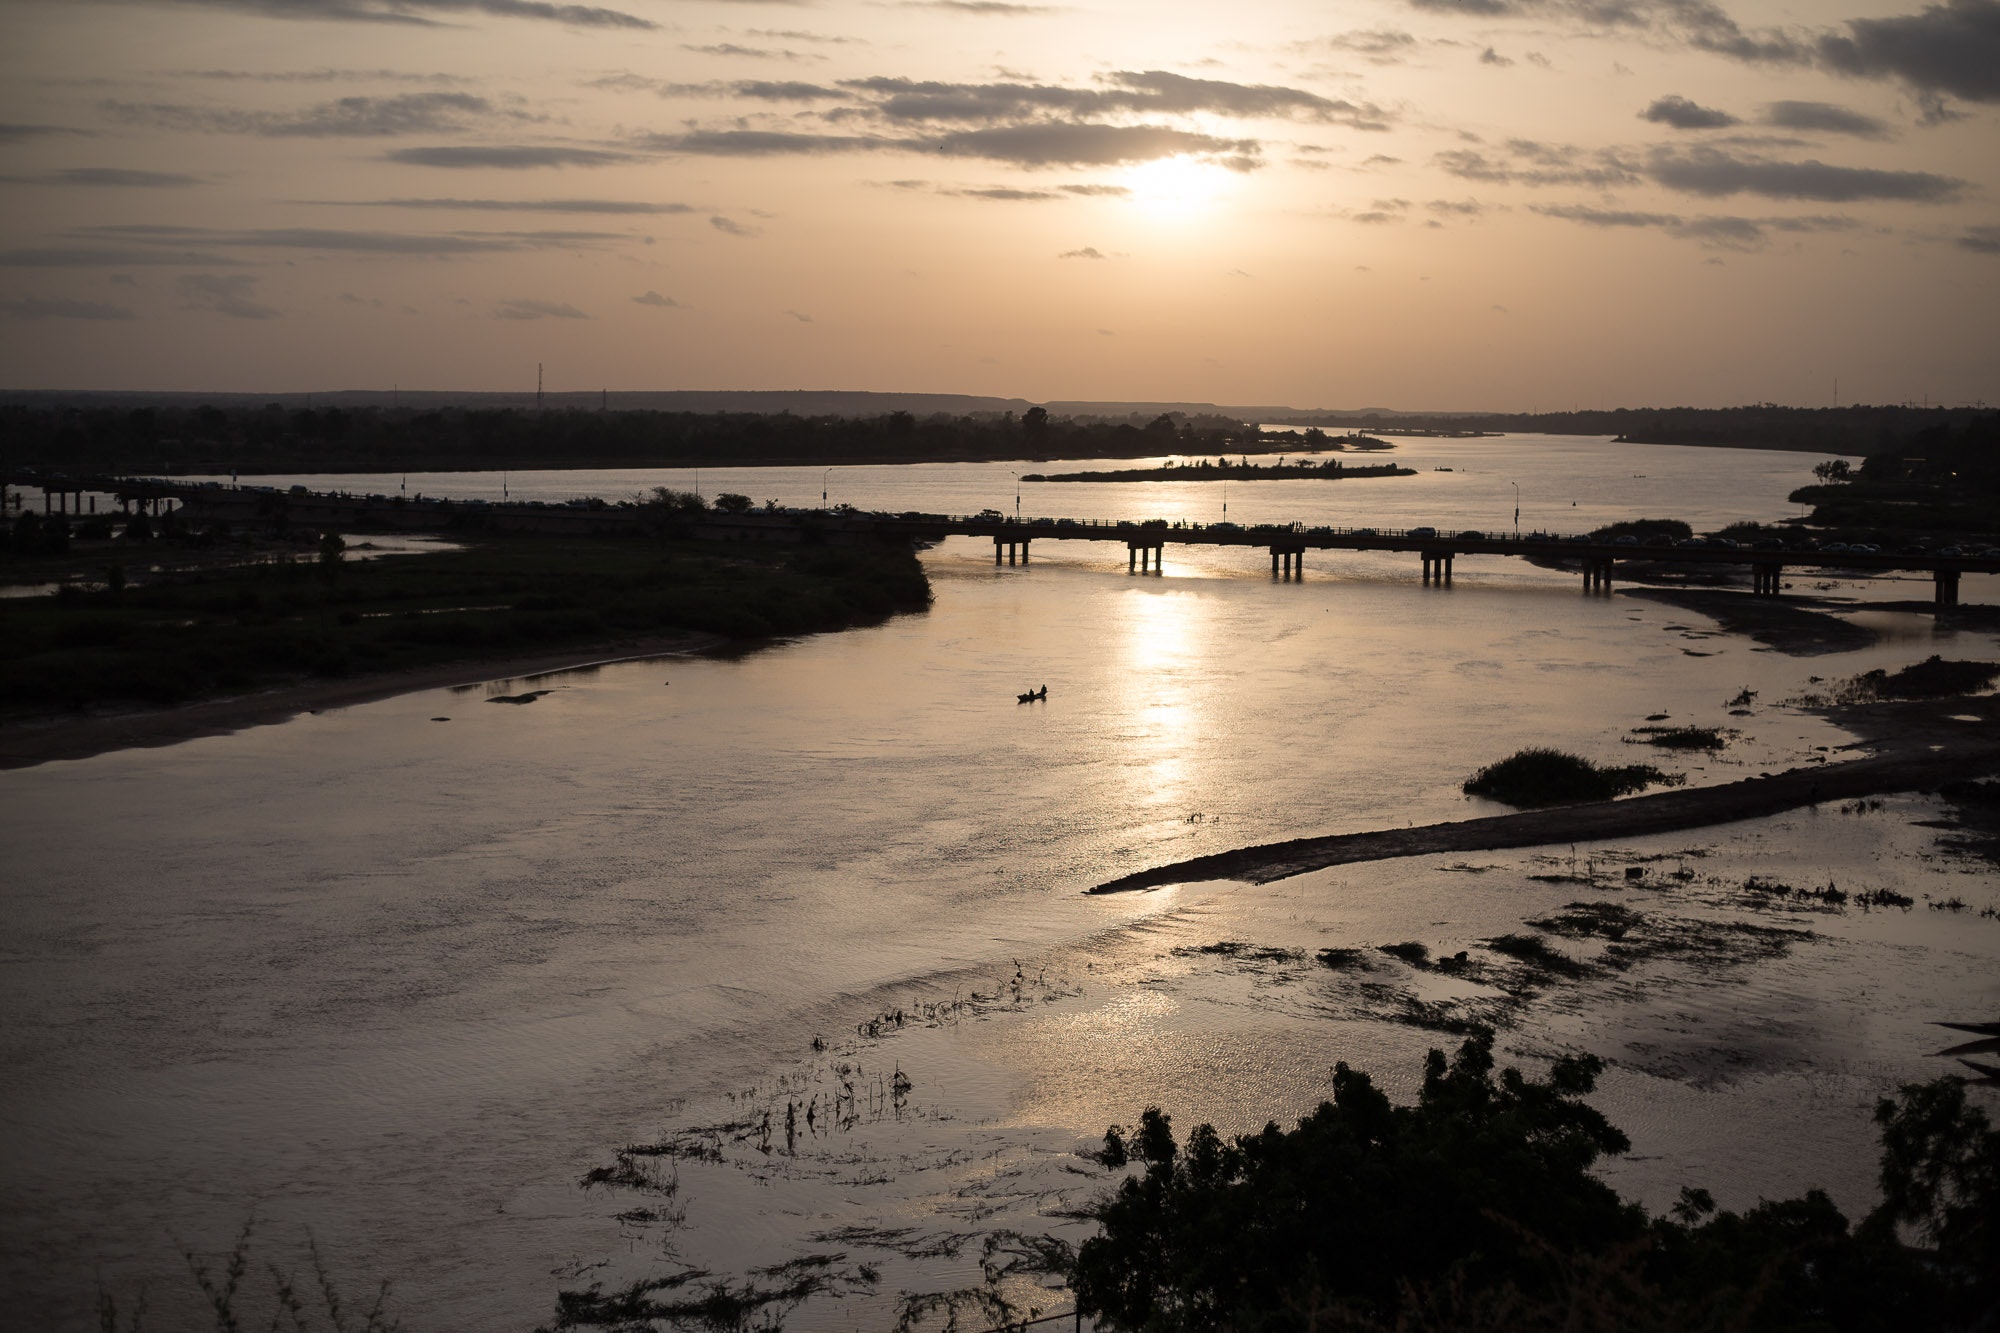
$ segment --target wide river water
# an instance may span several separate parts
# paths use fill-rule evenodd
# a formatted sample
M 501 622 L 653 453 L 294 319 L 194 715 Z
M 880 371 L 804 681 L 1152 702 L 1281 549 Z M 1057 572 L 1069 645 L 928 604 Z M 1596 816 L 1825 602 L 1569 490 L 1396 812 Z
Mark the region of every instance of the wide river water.
M 1236 889 L 1098 898 L 1079 891 L 1129 869 L 1240 843 L 1493 813 L 1458 790 L 1470 770 L 1532 743 L 1630 762 L 1625 730 L 1654 713 L 1713 726 L 1742 689 L 1774 702 L 1804 683 L 1928 655 L 1992 655 L 1991 635 L 1934 635 L 1927 618 L 1877 614 L 1877 646 L 1825 659 L 1788 659 L 1653 602 L 1583 594 L 1578 577 L 1499 558 L 1459 560 L 1452 588 L 1421 588 L 1416 558 L 1312 553 L 1302 582 L 1274 582 L 1262 552 L 1169 548 L 1163 576 L 1132 575 L 1113 546 L 1038 542 L 1032 565 L 994 568 L 990 546 L 955 539 L 923 555 L 937 598 L 928 613 L 734 656 L 625 662 L 543 679 L 533 706 L 487 705 L 506 683 L 416 693 L 212 738 L 0 773 L 5 968 L 0 968 L 0 1324 L 94 1329 L 99 1284 L 126 1307 L 145 1283 L 161 1329 L 190 1290 L 179 1247 L 216 1253 L 252 1215 L 275 1263 L 294 1264 L 307 1227 L 353 1292 L 385 1278 L 412 1329 L 526 1329 L 551 1318 L 558 1289 L 669 1262 L 670 1249 L 612 1216 L 630 1205 L 575 1185 L 622 1146 L 785 1077 L 816 1035 L 832 1039 L 907 997 L 998 990 L 1013 973 L 1146 952 L 1166 913 L 1223 910 Z M 1400 443 L 1412 478 L 1229 484 L 1230 520 L 1504 529 L 1553 532 L 1635 517 L 1683 517 L 1701 528 L 1791 515 L 1812 456 L 1516 436 Z M 894 511 L 1012 510 L 1020 464 L 282 478 L 274 483 L 490 498 L 626 497 L 656 485 Z M 1103 1113 L 1202 1084 L 1202 1048 L 1138 1017 L 1140 1071 L 1096 1101 L 1048 1111 L 1079 1035 L 1019 1020 L 1008 1061 L 905 1045 L 882 1057 L 919 1081 L 955 1069 L 960 1093 L 928 1111 L 1001 1151 L 1030 1094 L 999 1066 L 1040 1071 L 1035 1131 L 1067 1147 L 1103 1130 Z M 1217 520 L 1219 483 L 1025 485 L 1023 515 Z M 1701 783 L 1802 761 L 1846 738 L 1812 714 L 1773 710 L 1749 721 L 1724 759 L 1675 764 Z M 1275 1056 L 1238 1091 L 1190 1093 L 1203 1112 L 1252 1123 L 1309 1109 L 1316 1083 Z M 739 1202 L 730 1225 L 676 1244 L 711 1265 L 793 1257 L 787 1228 Z M 768 1207 L 813 1234 L 839 1232 L 866 1180 L 829 1177 L 818 1193 Z M 1795 834 L 1786 853 L 1831 877 L 1867 879 L 1883 846 Z M 1348 873 L 1343 891 L 1387 923 L 1436 924 L 1435 903 L 1407 907 L 1396 876 Z M 796 1327 L 882 1327 L 879 1306 L 815 1302 Z M 1886 598 L 1927 596 L 1915 578 L 1832 589 Z M 913 1190 L 888 1209 L 915 1227 L 941 1207 Z M 703 1199 L 692 1167 L 683 1197 L 697 1233 Z M 936 1270 L 912 1257 L 896 1279 L 914 1287 Z M 1055 1012 L 1087 988 L 1045 982 Z M 1048 702 L 1020 707 L 1016 692 L 1047 683 Z

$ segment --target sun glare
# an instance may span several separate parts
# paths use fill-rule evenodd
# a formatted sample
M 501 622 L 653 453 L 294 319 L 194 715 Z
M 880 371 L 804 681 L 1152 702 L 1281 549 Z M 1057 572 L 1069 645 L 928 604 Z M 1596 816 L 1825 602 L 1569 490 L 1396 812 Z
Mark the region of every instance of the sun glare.
M 1218 204 L 1234 183 L 1234 174 L 1211 161 L 1184 154 L 1139 164 L 1127 171 L 1125 181 L 1133 202 L 1150 216 L 1166 220 L 1182 220 L 1201 216 Z

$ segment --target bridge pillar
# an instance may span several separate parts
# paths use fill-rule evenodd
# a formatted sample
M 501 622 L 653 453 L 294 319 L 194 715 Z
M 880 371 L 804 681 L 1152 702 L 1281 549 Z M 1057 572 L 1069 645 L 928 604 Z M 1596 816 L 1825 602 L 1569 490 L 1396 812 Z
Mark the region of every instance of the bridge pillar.
M 1939 607 L 1956 607 L 1959 603 L 1959 571 L 1939 568 L 1934 571 L 1935 593 L 1935 604 Z
M 1611 559 L 1586 558 L 1582 561 L 1585 592 L 1596 591 L 1609 592 L 1613 563 Z
M 1281 563 L 1281 552 L 1275 545 L 1271 550 L 1271 574 L 1274 579 L 1281 577 L 1280 569 Z
M 1780 595 L 1783 569 L 1781 565 L 1771 564 L 1753 565 L 1753 595 L 1776 597 Z

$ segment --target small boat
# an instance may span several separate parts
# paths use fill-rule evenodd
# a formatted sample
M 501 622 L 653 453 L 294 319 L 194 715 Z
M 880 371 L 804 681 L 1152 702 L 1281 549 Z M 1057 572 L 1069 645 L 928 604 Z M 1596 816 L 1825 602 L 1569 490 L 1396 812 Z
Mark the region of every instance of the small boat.
M 1036 691 L 1031 691 L 1017 695 L 1017 704 L 1023 704 L 1038 701 L 1046 701 L 1048 694 L 1048 688 L 1045 683 Z

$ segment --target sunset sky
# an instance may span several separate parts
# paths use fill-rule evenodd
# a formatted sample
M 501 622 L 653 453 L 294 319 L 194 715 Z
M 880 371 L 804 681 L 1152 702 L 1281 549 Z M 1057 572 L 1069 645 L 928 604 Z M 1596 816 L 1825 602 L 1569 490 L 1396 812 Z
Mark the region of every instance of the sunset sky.
M 542 362 L 550 389 L 858 389 L 1420 410 L 2000 400 L 2000 0 L 1337 0 L 1227 4 L 965 0 L 606 0 L 601 6 L 506 0 L 1 0 L 0 388 L 298 389 L 529 389 Z

